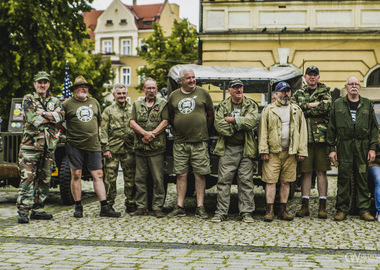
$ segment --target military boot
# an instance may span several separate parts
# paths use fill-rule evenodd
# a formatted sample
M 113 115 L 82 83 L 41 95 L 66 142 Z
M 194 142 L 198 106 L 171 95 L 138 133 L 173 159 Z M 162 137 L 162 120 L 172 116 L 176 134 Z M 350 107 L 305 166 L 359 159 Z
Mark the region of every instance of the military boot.
M 120 212 L 116 212 L 111 206 L 107 205 L 103 205 L 102 207 L 101 205 L 100 216 L 103 217 L 113 217 L 117 218 L 121 216 L 121 214 Z
M 273 203 L 271 204 L 266 204 L 266 213 L 264 217 L 264 221 L 267 222 L 272 222 L 274 219 L 274 205 Z
M 22 214 L 20 212 L 17 220 L 18 223 L 29 223 L 29 219 L 28 214 Z
M 327 218 L 327 214 L 326 207 L 327 199 L 319 199 L 319 203 L 318 218 L 322 219 L 326 219 Z
M 286 208 L 287 204 L 285 203 L 280 203 L 279 207 L 278 218 L 282 220 L 290 221 L 293 220 L 294 217 L 291 215 L 287 213 Z
M 302 204 L 301 209 L 296 212 L 296 216 L 299 217 L 303 217 L 308 216 L 310 215 L 309 208 L 309 199 L 305 198 L 302 198 Z

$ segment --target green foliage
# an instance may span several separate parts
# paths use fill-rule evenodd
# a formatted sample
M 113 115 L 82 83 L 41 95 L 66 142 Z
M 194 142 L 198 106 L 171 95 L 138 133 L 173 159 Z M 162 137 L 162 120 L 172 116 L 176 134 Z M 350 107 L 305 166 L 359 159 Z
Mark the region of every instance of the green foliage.
M 84 75 L 86 79 L 94 83 L 96 91 L 92 95 L 102 103 L 103 99 L 101 95 L 103 84 L 109 81 L 113 76 L 110 62 L 102 62 L 101 55 L 94 55 L 87 53 L 93 49 L 93 44 L 89 40 L 88 33 L 81 14 L 92 9 L 89 5 L 93 0 L 84 1 L 80 0 L 2 0 L 0 4 L 0 32 L 3 36 L 0 40 L 0 115 L 5 121 L 2 126 L 4 130 L 7 125 L 11 97 L 21 97 L 33 91 L 33 77 L 38 71 L 43 70 L 51 73 L 51 84 L 50 89 L 54 95 L 60 94 L 64 80 L 64 72 L 66 60 L 70 60 L 70 74 L 73 81 L 77 75 Z
M 142 50 L 138 47 L 138 55 L 142 57 L 149 64 L 136 71 L 141 78 L 153 77 L 157 82 L 159 90 L 167 86 L 167 76 L 171 67 L 178 64 L 183 64 L 196 63 L 198 55 L 197 42 L 197 33 L 195 28 L 189 26 L 187 19 L 180 22 L 175 20 L 173 26 L 171 36 L 165 36 L 161 26 L 157 24 L 153 24 L 154 33 L 146 39 L 142 40 L 146 45 L 146 49 Z M 138 89 L 142 89 L 142 82 L 139 83 Z

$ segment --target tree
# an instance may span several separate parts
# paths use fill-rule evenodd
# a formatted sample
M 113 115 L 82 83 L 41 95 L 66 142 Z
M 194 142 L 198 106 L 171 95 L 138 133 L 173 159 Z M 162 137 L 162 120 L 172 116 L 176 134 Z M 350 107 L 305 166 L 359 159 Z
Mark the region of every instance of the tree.
M 34 91 L 32 83 L 34 74 L 41 70 L 51 72 L 51 91 L 55 94 L 59 94 L 63 85 L 65 62 L 69 58 L 71 74 L 78 75 L 82 74 L 95 85 L 95 90 L 100 90 L 103 84 L 112 78 L 111 63 L 101 61 L 101 56 L 89 54 L 93 46 L 88 37 L 88 33 L 81 13 L 92 10 L 89 5 L 93 0 L 84 1 L 80 0 L 2 0 L 0 4 L 0 31 L 2 35 L 0 42 L 0 115 L 7 123 L 11 98 L 23 96 L 27 93 Z M 101 96 L 96 93 L 91 93 L 96 97 Z M 8 125 L 3 123 L 3 128 Z
M 189 23 L 186 19 L 180 22 L 175 20 L 173 26 L 171 35 L 166 37 L 161 26 L 157 24 L 153 24 L 154 33 L 146 39 L 143 40 L 144 44 L 146 45 L 144 49 L 137 48 L 139 57 L 140 55 L 150 66 L 146 65 L 138 70 L 136 71 L 141 78 L 153 77 L 157 82 L 158 88 L 161 89 L 167 85 L 167 79 L 168 73 L 171 67 L 178 64 L 183 64 L 196 63 L 198 55 L 197 42 L 197 33 L 195 28 L 189 27 Z M 138 89 L 142 89 L 142 82 L 139 83 Z

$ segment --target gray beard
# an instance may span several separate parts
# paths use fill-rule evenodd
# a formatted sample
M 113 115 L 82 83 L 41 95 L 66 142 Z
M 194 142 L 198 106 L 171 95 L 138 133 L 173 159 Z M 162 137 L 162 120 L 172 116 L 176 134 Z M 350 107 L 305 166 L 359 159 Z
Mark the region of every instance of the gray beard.
M 277 100 L 278 100 L 280 104 L 284 105 L 288 105 L 290 102 L 290 100 L 286 100 L 282 98 L 279 97 Z

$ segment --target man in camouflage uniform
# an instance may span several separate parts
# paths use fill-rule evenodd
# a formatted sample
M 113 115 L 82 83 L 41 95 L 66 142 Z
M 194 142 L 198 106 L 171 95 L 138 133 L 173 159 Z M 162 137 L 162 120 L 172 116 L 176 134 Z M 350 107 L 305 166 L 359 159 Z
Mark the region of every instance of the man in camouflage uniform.
M 300 169 L 302 174 L 301 179 L 302 206 L 300 210 L 296 212 L 296 216 L 300 217 L 309 216 L 309 202 L 313 170 L 316 171 L 319 196 L 319 203 L 318 218 L 327 219 L 326 205 L 327 197 L 327 189 L 328 185 L 326 171 L 331 169 L 328 153 L 328 146 L 326 142 L 326 136 L 329 119 L 329 114 L 331 106 L 331 101 L 330 88 L 326 87 L 323 83 L 318 82 L 320 77 L 318 68 L 314 66 L 310 66 L 306 70 L 304 77 L 307 85 L 303 88 L 296 91 L 292 97 L 292 101 L 299 105 L 303 111 L 307 122 L 308 130 L 308 157 L 300 163 Z
M 113 207 L 117 193 L 116 186 L 119 164 L 120 163 L 123 171 L 124 181 L 124 193 L 126 198 L 125 202 L 126 208 L 126 212 L 132 212 L 136 211 L 136 205 L 134 199 L 135 156 L 133 151 L 134 131 L 129 127 L 129 123 L 131 116 L 132 107 L 126 100 L 128 92 L 126 86 L 122 84 L 114 84 L 113 93 L 115 103 L 107 107 L 102 114 L 102 119 L 100 140 L 102 148 L 103 155 L 105 158 L 105 185 L 108 204 Z
M 148 193 L 147 178 L 150 171 L 153 182 L 153 188 L 152 209 L 156 217 L 161 218 L 165 216 L 162 210 L 165 198 L 164 177 L 163 171 L 164 163 L 164 153 L 166 149 L 166 138 L 165 129 L 168 124 L 169 117 L 166 100 L 161 99 L 156 96 L 158 88 L 155 80 L 151 78 L 147 78 L 143 85 L 143 91 L 145 95 L 145 99 L 139 100 L 133 104 L 132 115 L 130 122 L 130 127 L 135 131 L 134 148 L 136 156 L 136 173 L 135 178 L 137 211 L 131 213 L 132 216 L 148 215 Z
M 60 134 L 56 124 L 64 120 L 64 112 L 61 107 L 59 99 L 52 96 L 48 91 L 50 84 L 50 75 L 44 71 L 40 71 L 34 77 L 34 84 L 35 92 L 31 94 L 27 94 L 23 99 L 23 111 L 24 125 L 23 138 L 20 146 L 19 159 L 19 168 L 21 175 L 21 179 L 18 198 L 16 203 L 18 210 L 18 223 L 29 223 L 29 211 L 31 210 L 30 219 L 37 219 L 50 220 L 53 216 L 43 211 L 44 206 L 44 202 L 47 197 L 49 192 L 50 182 L 54 160 L 54 153 Z

